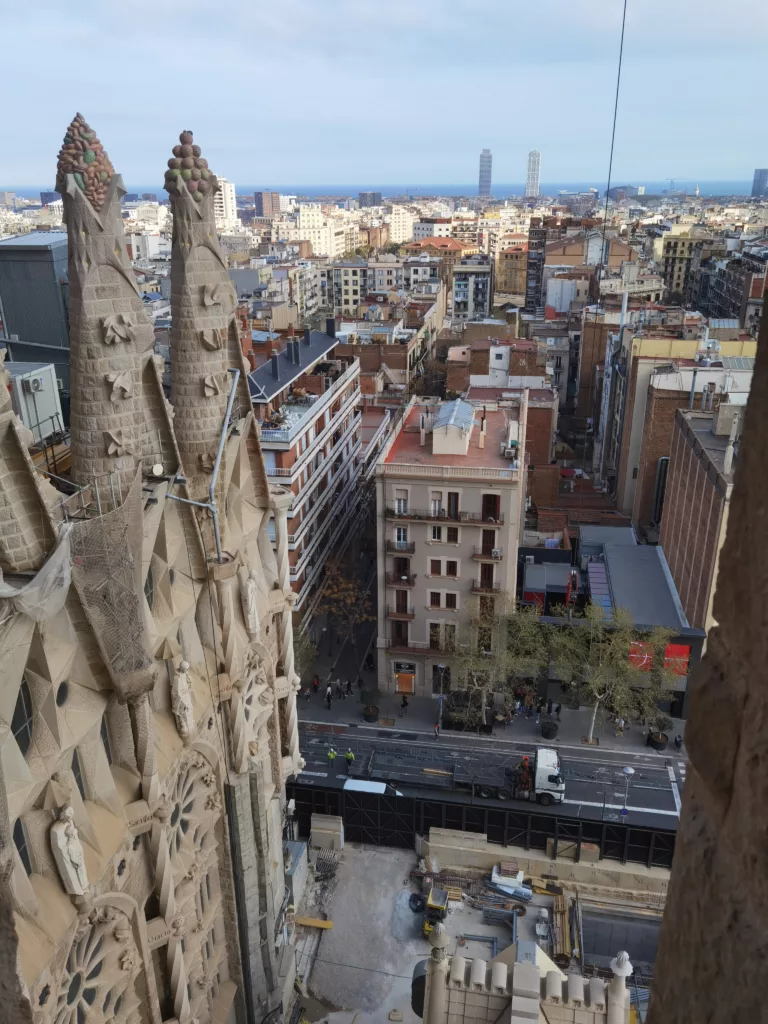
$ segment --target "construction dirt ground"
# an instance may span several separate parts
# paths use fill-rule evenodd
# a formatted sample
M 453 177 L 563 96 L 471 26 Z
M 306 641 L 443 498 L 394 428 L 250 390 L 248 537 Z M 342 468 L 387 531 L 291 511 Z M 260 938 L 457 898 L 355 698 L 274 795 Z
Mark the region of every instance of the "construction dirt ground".
M 300 1000 L 305 1007 L 305 1019 L 338 1024 L 387 1024 L 393 1011 L 398 1011 L 393 1019 L 409 1024 L 420 1024 L 410 1005 L 413 968 L 430 954 L 430 946 L 423 932 L 423 913 L 413 913 L 408 903 L 414 889 L 409 873 L 417 867 L 417 856 L 411 851 L 347 843 L 333 878 L 310 883 L 299 913 L 332 921 L 333 927 L 322 932 L 308 980 L 308 995 Z M 496 939 L 500 950 L 512 942 L 509 926 L 483 924 L 481 912 L 466 905 L 452 904 L 445 925 L 452 940 L 448 953 L 457 952 L 462 935 L 488 936 L 488 943 L 469 939 L 459 949 L 464 957 L 492 959 L 492 939 Z M 530 912 L 520 920 L 521 938 L 528 938 L 534 922 L 535 912 Z M 303 953 L 299 947 L 298 972 L 306 976 L 310 952 Z M 542 896 L 542 906 L 552 902 Z

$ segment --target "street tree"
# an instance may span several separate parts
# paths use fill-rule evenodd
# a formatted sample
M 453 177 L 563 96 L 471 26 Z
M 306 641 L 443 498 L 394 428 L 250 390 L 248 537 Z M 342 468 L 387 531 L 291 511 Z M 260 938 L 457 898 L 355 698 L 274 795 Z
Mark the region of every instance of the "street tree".
M 302 679 L 308 678 L 317 659 L 319 654 L 318 649 L 312 641 L 306 631 L 294 630 L 294 649 L 295 669 L 299 677 Z
M 626 609 L 616 608 L 608 615 L 601 606 L 589 603 L 582 612 L 552 629 L 550 635 L 552 664 L 558 677 L 575 687 L 579 701 L 593 706 L 587 742 L 592 743 L 598 715 L 659 725 L 664 717 L 658 707 L 659 701 L 668 696 L 676 675 L 666 663 L 665 652 L 672 635 L 671 631 L 661 627 L 640 631 L 634 626 L 631 614 Z
M 540 622 L 539 608 L 518 605 L 508 594 L 472 597 L 469 602 L 470 623 L 452 644 L 445 644 L 446 654 L 462 694 L 448 703 L 451 711 L 468 725 L 478 726 L 486 722 L 490 695 L 500 692 L 507 701 L 517 692 L 524 698 L 535 695 L 537 681 L 549 664 L 548 629 Z
M 338 559 L 326 564 L 323 581 L 323 591 L 316 610 L 317 615 L 325 614 L 338 633 L 344 631 L 352 644 L 357 661 L 357 630 L 360 625 L 375 620 L 369 591 L 357 576 L 346 568 Z

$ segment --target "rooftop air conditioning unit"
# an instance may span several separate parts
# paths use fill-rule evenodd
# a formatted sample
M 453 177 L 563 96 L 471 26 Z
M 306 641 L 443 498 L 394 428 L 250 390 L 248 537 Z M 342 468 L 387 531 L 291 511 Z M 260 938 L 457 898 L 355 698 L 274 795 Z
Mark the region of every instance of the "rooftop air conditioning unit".
M 44 391 L 44 381 L 43 377 L 28 377 L 22 379 L 22 390 L 27 393 L 38 393 Z
M 535 561 L 535 556 L 531 555 L 526 555 L 525 558 L 525 563 L 529 565 L 533 565 Z
M 496 549 L 492 549 L 492 557 L 495 558 L 501 558 L 502 556 L 502 549 L 500 548 L 494 548 Z

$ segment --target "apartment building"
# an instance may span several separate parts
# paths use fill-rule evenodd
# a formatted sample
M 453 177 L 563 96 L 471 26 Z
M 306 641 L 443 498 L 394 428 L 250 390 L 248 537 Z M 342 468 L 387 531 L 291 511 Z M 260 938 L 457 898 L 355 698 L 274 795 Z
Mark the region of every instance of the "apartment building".
M 421 241 L 431 238 L 447 238 L 451 237 L 451 217 L 423 217 L 414 223 L 413 228 L 413 241 Z
M 527 241 L 509 245 L 502 241 L 500 250 L 496 253 L 495 262 L 496 271 L 495 280 L 495 292 L 502 295 L 524 296 L 526 291 L 526 278 L 528 255 L 528 246 Z
M 680 410 L 676 412 L 672 437 L 660 537 L 683 608 L 691 626 L 709 630 L 716 622 L 713 605 L 718 576 L 720 555 L 726 533 L 730 501 L 739 449 L 740 433 L 743 427 L 744 406 L 721 402 L 716 411 Z
M 320 203 L 303 203 L 299 205 L 296 220 L 297 238 L 311 242 L 313 253 L 322 256 L 329 256 L 335 258 L 342 256 L 347 249 L 347 224 L 338 218 L 328 216 Z
M 459 241 L 453 238 L 443 237 L 428 237 L 405 245 L 406 255 L 411 256 L 427 255 L 441 258 L 441 276 L 448 285 L 452 280 L 452 269 L 456 262 L 464 257 L 473 255 L 479 252 L 477 243 Z
M 401 204 L 392 204 L 389 210 L 388 219 L 391 244 L 402 244 L 409 241 L 414 237 L 413 230 L 416 217 L 411 207 Z
M 384 691 L 423 695 L 445 693 L 458 682 L 458 666 L 451 664 L 462 644 L 479 642 L 471 621 L 481 613 L 493 615 L 494 603 L 514 594 L 516 585 L 518 535 L 524 506 L 524 485 L 520 468 L 524 463 L 526 410 L 524 395 L 518 407 L 501 410 L 494 406 L 478 409 L 463 400 L 428 404 L 411 402 L 376 464 L 378 596 L 378 684 Z
M 360 364 L 357 358 L 338 358 L 334 321 L 328 321 L 327 333 L 306 329 L 300 339 L 289 332 L 283 351 L 272 351 L 268 361 L 248 375 L 252 402 L 261 426 L 261 442 L 268 482 L 290 489 L 294 496 L 288 515 L 288 556 L 291 588 L 297 596 L 295 610 L 304 622 L 310 619 L 320 595 L 322 569 L 329 557 L 341 555 L 352 537 L 351 525 L 357 513 L 358 457 L 361 447 L 360 385 Z
M 262 218 L 269 218 L 278 217 L 281 212 L 280 194 L 275 192 L 261 191 L 254 192 L 255 216 Z
M 217 177 L 218 187 L 214 194 L 214 210 L 216 229 L 219 233 L 227 233 L 236 231 L 240 225 L 237 212 L 235 184 L 222 177 Z
M 455 319 L 468 320 L 489 318 L 493 304 L 493 265 L 489 256 L 482 254 L 476 254 L 461 259 L 453 265 L 452 276 L 452 312 Z
M 700 266 L 704 244 L 704 235 L 694 230 L 665 234 L 655 246 L 656 259 L 662 270 L 666 289 L 669 295 L 684 303 L 690 302 Z

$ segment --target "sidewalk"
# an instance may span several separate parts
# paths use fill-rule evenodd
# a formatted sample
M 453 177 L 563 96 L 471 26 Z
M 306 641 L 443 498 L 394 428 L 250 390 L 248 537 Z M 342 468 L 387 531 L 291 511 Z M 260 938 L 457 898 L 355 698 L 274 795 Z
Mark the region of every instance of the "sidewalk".
M 379 700 L 379 722 L 369 724 L 374 731 L 386 728 L 423 734 L 432 737 L 439 711 L 437 700 L 429 697 L 409 697 L 408 713 L 400 718 L 400 696 L 395 694 L 381 694 Z M 321 694 L 299 702 L 298 715 L 300 722 L 328 725 L 349 725 L 365 727 L 360 692 L 356 686 L 354 696 L 341 700 L 334 699 L 329 713 Z M 492 735 L 447 730 L 441 734 L 447 739 L 483 742 L 492 739 L 505 741 L 542 742 L 540 725 L 536 725 L 535 718 L 517 716 L 506 728 L 501 724 L 495 724 Z M 637 753 L 656 753 L 645 744 L 645 731 L 640 727 L 625 728 L 623 737 L 616 737 L 612 723 L 601 723 L 598 718 L 594 736 L 599 740 L 599 749 Z M 587 736 L 592 712 L 587 708 L 574 709 L 563 707 L 557 738 L 551 743 L 556 746 L 582 746 L 582 737 Z M 661 756 L 685 756 L 685 746 L 679 755 L 672 741 L 676 733 L 684 734 L 684 722 L 676 718 L 669 732 L 670 742 L 668 749 Z M 373 677 L 374 673 L 364 673 L 362 677 Z M 592 749 L 584 744 L 584 751 Z M 342 680 L 347 677 L 340 673 Z

